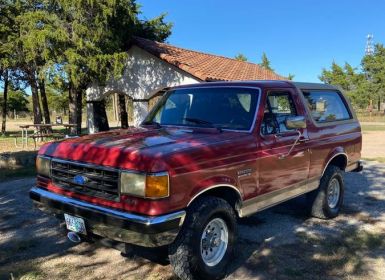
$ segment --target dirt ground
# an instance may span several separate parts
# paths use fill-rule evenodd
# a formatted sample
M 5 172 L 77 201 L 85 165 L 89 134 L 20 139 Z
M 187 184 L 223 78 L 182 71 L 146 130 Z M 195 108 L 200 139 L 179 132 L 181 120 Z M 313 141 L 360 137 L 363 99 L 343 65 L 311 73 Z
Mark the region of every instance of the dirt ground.
M 362 156 L 365 158 L 385 158 L 385 125 L 384 127 L 384 131 L 364 131 L 363 133 L 363 137 Z
M 385 280 L 385 165 L 367 162 L 363 173 L 349 173 L 345 175 L 346 185 L 345 202 L 342 213 L 337 219 L 326 221 L 308 217 L 304 212 L 304 200 L 300 198 L 257 214 L 239 221 L 239 240 L 236 250 L 236 256 L 228 269 L 228 279 L 344 279 L 354 280 L 359 279 Z M 152 251 L 134 249 L 134 253 L 128 257 L 121 256 L 120 252 L 97 243 L 82 243 L 74 246 L 65 237 L 64 230 L 60 228 L 59 223 L 56 219 L 33 208 L 28 196 L 28 190 L 34 183 L 34 179 L 23 179 L 0 184 L 0 279 L 170 279 L 175 279 L 165 253 L 161 251 Z

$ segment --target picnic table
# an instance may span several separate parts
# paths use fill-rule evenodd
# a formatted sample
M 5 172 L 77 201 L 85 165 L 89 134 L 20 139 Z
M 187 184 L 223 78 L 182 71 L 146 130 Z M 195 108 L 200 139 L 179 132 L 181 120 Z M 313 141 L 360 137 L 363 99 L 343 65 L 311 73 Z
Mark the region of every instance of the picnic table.
M 40 139 L 41 140 L 50 137 L 56 139 L 64 138 L 67 134 L 68 136 L 70 128 L 78 126 L 75 124 L 27 124 L 25 125 L 21 125 L 19 126 L 22 132 L 22 146 L 23 148 L 28 146 L 28 138 L 32 138 L 34 141 L 35 149 L 36 147 L 36 140 Z M 52 132 L 54 127 L 64 127 L 65 129 L 65 134 L 61 133 L 54 133 Z M 32 134 L 28 136 L 28 129 L 32 127 L 36 131 Z M 15 138 L 15 145 L 17 145 L 17 142 Z

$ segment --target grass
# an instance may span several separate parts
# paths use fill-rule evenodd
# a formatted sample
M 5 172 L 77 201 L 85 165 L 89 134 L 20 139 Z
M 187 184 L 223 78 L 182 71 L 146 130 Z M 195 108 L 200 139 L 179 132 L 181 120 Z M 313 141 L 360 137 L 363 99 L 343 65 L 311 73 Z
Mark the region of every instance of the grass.
M 362 257 L 371 253 L 380 252 L 385 249 L 385 234 L 382 232 L 370 232 L 353 228 L 345 228 L 338 237 L 330 238 L 325 238 L 321 236 L 310 235 L 303 232 L 296 234 L 302 240 L 301 244 L 313 245 L 314 251 L 309 251 L 300 257 L 301 267 L 291 267 L 291 271 L 286 271 L 287 276 L 295 277 L 302 267 L 311 267 L 314 269 L 313 273 L 319 274 L 332 273 L 340 273 L 342 272 L 354 275 L 363 275 L 368 267 Z
M 385 125 L 362 125 L 361 128 L 363 132 L 370 131 L 385 131 Z
M 376 111 L 371 114 L 368 112 L 364 112 L 356 111 L 356 114 L 360 122 L 385 122 L 385 116 L 383 113 L 383 111 L 380 112 Z
M 37 268 L 30 264 L 25 264 L 21 265 L 17 265 L 13 267 L 12 271 L 6 272 L 2 272 L 0 268 L 0 279 L 4 279 L 17 280 L 15 279 L 22 280 L 34 280 L 47 279 L 46 275 L 43 271 L 38 268 Z
M 32 177 L 36 175 L 36 171 L 35 166 L 29 166 L 25 167 L 22 167 L 10 169 L 6 169 L 2 168 L 0 170 L 0 182 L 8 181 L 14 179 L 28 177 Z
M 376 161 L 381 163 L 385 163 L 385 157 L 378 157 L 374 158 L 363 158 L 363 160 L 370 161 Z

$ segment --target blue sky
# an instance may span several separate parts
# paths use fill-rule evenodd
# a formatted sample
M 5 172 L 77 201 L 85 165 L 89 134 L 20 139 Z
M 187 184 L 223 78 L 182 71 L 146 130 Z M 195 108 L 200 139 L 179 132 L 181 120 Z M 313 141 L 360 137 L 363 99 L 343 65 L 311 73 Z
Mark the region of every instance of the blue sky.
M 143 17 L 150 18 L 164 12 L 168 13 L 167 20 L 174 23 L 173 32 L 167 41 L 171 44 L 190 49 L 231 57 L 239 53 L 246 55 L 251 62 L 259 62 L 262 52 L 266 52 L 276 72 L 282 75 L 294 74 L 297 81 L 317 82 L 322 69 L 330 66 L 333 60 L 340 64 L 347 62 L 358 68 L 364 52 L 367 33 L 374 33 L 374 43 L 385 43 L 385 1 L 381 0 L 333 0 L 322 0 L 318 1 L 302 0 L 281 1 L 277 0 L 262 1 L 242 0 L 235 1 L 227 0 L 137 0 L 142 5 Z

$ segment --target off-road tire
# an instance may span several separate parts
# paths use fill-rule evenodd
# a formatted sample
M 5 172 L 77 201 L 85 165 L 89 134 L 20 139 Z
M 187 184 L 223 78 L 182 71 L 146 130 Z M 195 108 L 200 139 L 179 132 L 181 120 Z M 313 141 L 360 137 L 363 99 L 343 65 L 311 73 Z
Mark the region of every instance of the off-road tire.
M 322 219 L 331 219 L 337 217 L 341 209 L 343 203 L 344 191 L 344 184 L 343 171 L 338 167 L 333 165 L 329 165 L 321 178 L 319 188 L 307 194 L 307 198 L 310 214 L 314 217 Z M 340 192 L 339 199 L 337 204 L 334 208 L 330 208 L 328 204 L 327 197 L 328 188 L 330 183 L 335 177 L 338 180 L 340 185 Z
M 221 279 L 226 276 L 227 270 L 227 266 L 232 257 L 234 244 L 236 239 L 237 226 L 236 221 L 236 216 L 232 207 L 224 199 L 208 196 L 200 198 L 193 202 L 187 210 L 186 218 L 182 227 L 175 241 L 169 247 L 169 258 L 175 274 L 182 280 L 208 279 L 212 280 Z M 201 240 L 202 234 L 207 224 L 215 218 L 220 218 L 224 220 L 228 229 L 228 243 L 226 252 L 220 262 L 216 265 L 211 267 L 205 264 L 201 255 Z

